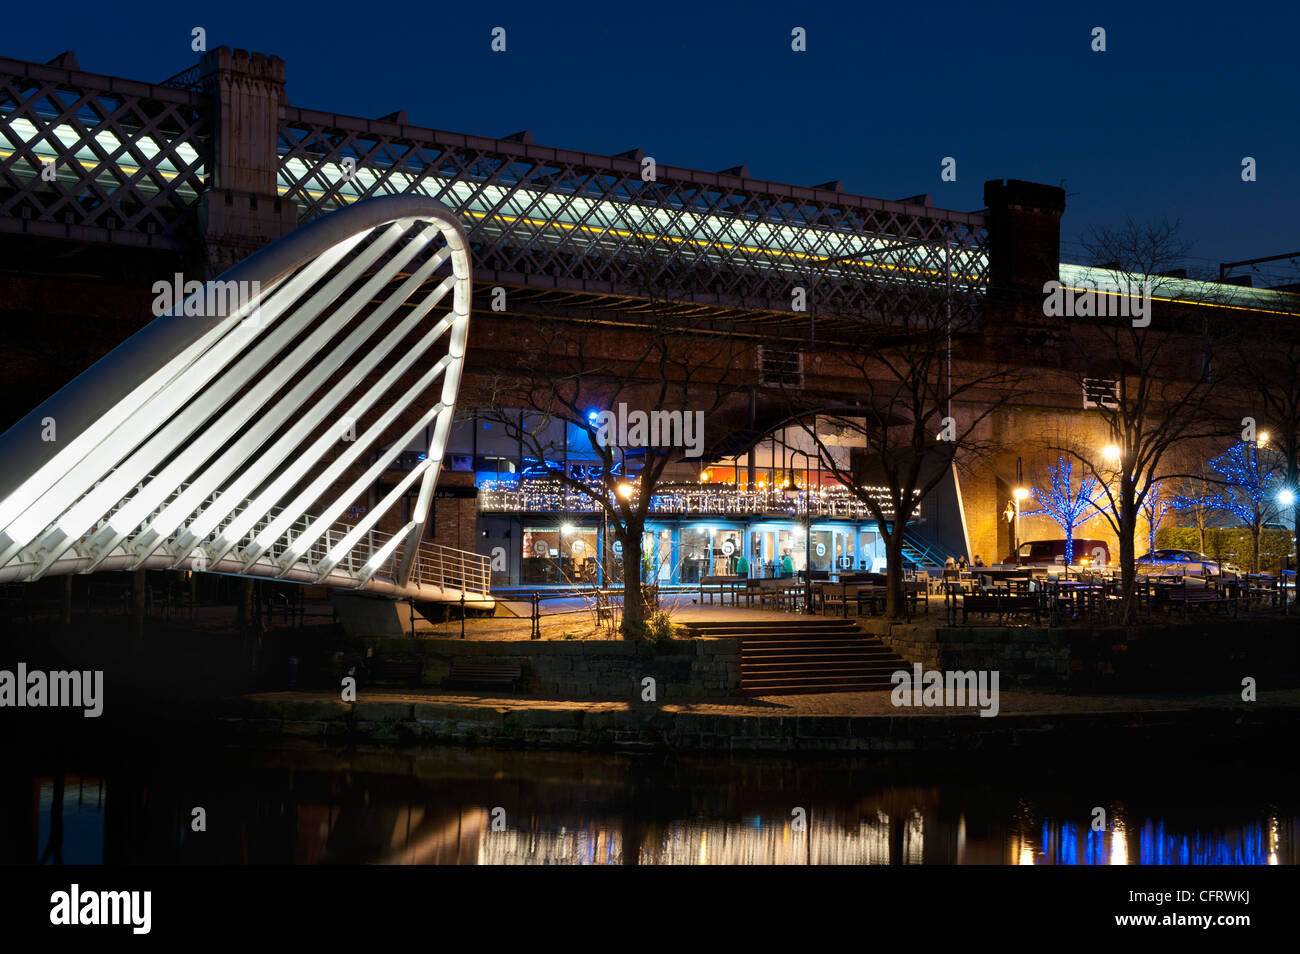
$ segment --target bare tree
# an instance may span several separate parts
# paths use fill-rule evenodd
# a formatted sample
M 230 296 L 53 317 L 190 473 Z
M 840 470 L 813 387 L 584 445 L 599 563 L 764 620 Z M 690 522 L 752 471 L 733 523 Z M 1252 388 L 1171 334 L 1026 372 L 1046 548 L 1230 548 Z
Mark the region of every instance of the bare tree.
M 1210 318 L 1209 309 L 1195 306 L 1215 303 L 1216 292 L 1209 286 L 1187 281 L 1178 266 L 1185 260 L 1191 246 L 1179 238 L 1179 224 L 1164 222 L 1140 226 L 1130 220 L 1119 230 L 1094 229 L 1086 237 L 1083 245 L 1097 266 L 1095 285 L 1079 289 L 1095 301 L 1127 306 L 1103 315 L 1099 307 L 1076 319 L 1075 343 L 1087 356 L 1090 371 L 1081 377 L 1110 381 L 1103 393 L 1096 393 L 1096 411 L 1109 437 L 1104 449 L 1073 443 L 1060 449 L 1078 459 L 1099 482 L 1101 502 L 1098 508 L 1119 538 L 1123 623 L 1131 620 L 1136 581 L 1135 536 L 1139 515 L 1151 489 L 1173 475 L 1167 465 L 1183 442 L 1224 435 L 1227 427 L 1210 400 L 1220 386 L 1222 368 L 1215 364 L 1228 330 Z
M 1219 510 L 1219 501 L 1213 485 L 1208 462 L 1208 454 L 1203 454 L 1193 466 L 1194 472 L 1189 475 L 1177 478 L 1173 484 L 1174 490 L 1170 497 L 1172 507 L 1178 512 L 1186 515 L 1192 526 L 1198 530 L 1200 552 L 1207 552 L 1207 530 L 1213 526 L 1213 521 Z
M 1140 509 L 1141 515 L 1147 526 L 1147 541 L 1148 551 L 1154 551 L 1156 547 L 1156 540 L 1159 529 L 1172 507 L 1172 503 L 1163 482 L 1158 482 L 1149 488 L 1144 496 Z
M 1251 572 L 1258 572 L 1261 537 L 1266 524 L 1279 514 L 1281 505 L 1277 498 L 1278 478 L 1283 466 L 1275 456 L 1260 448 L 1255 441 L 1240 441 L 1235 443 L 1224 453 L 1210 462 L 1211 467 L 1220 475 L 1219 482 L 1222 488 L 1217 501 L 1219 507 L 1239 520 L 1250 534 L 1252 543 Z
M 668 466 L 701 448 L 683 446 L 705 436 L 693 434 L 699 420 L 706 420 L 733 392 L 732 364 L 743 346 L 726 328 L 659 301 L 620 327 L 561 319 L 535 321 L 523 344 L 526 354 L 513 369 L 498 373 L 492 384 L 489 415 L 560 483 L 601 513 L 622 551 L 623 581 L 622 635 L 630 639 L 644 638 L 648 610 L 642 587 L 642 538 L 655 493 Z M 579 474 L 565 467 L 573 440 L 585 461 Z M 636 424 L 644 420 L 646 425 L 636 434 Z M 627 427 L 611 426 L 611 417 Z
M 1278 309 L 1288 314 L 1267 316 L 1257 324 L 1257 333 L 1237 335 L 1235 350 L 1236 363 L 1234 381 L 1246 394 L 1242 439 L 1256 440 L 1280 457 L 1280 506 L 1289 511 L 1294 531 L 1292 542 L 1300 555 L 1300 333 L 1296 321 L 1300 308 L 1300 295 L 1279 295 Z M 1266 441 L 1258 435 L 1267 432 Z
M 969 288 L 954 290 L 950 275 L 959 268 L 945 257 L 939 268 L 920 267 L 908 248 L 891 261 L 843 262 L 849 281 L 878 283 L 874 309 L 830 310 L 835 316 L 826 335 L 841 343 L 823 373 L 852 381 L 850 401 L 836 400 L 837 407 L 823 410 L 825 395 L 786 390 L 788 405 L 816 450 L 821 469 L 855 496 L 875 520 L 886 549 L 887 617 L 898 618 L 905 614 L 902 562 L 908 522 L 921 503 L 945 480 L 955 464 L 964 467 L 989 458 L 1000 447 L 990 436 L 989 419 L 1025 393 L 1021 371 L 984 348 L 983 324 Z M 828 424 L 862 449 L 845 460 L 825 438 L 822 425 Z

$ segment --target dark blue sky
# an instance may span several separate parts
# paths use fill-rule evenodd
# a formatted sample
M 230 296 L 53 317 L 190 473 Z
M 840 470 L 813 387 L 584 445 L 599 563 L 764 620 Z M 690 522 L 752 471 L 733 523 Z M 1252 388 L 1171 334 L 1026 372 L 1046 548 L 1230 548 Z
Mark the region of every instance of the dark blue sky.
M 197 6 L 136 4 L 119 17 L 111 6 L 18 4 L 7 10 L 0 55 L 41 61 L 72 47 L 85 70 L 159 81 L 193 63 L 189 29 L 205 26 L 210 47 L 223 44 L 277 54 L 285 59 L 292 104 L 373 118 L 403 107 L 415 124 L 493 136 L 531 128 L 538 143 L 609 154 L 640 146 L 661 163 L 713 170 L 746 163 L 755 177 L 802 184 L 841 179 L 850 191 L 892 199 L 928 191 L 937 206 L 978 210 L 986 178 L 1019 178 L 1067 186 L 1064 258 L 1088 226 L 1180 218 L 1197 265 L 1300 250 L 1300 131 L 1297 126 L 1297 8 L 1295 4 L 999 3 L 822 4 L 757 2 L 732 6 L 658 3 L 340 3 L 286 4 L 269 2 Z M 1300 267 L 1273 266 L 1264 278 L 1300 280 Z M 940 159 L 957 158 L 957 182 L 940 182 Z M 507 53 L 490 52 L 490 30 L 507 29 Z M 808 52 L 789 49 L 793 26 L 808 30 Z M 1258 160 L 1258 182 L 1241 182 L 1242 157 Z M 1091 52 L 1091 29 L 1106 28 L 1108 52 Z

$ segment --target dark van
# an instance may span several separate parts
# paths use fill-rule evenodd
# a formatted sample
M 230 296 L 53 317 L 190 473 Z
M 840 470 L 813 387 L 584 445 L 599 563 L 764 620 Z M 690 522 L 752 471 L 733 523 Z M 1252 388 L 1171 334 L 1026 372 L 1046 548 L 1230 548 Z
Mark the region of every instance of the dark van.
M 1020 565 L 1036 564 L 1051 565 L 1065 562 L 1066 543 L 1064 539 L 1032 541 L 1021 544 L 1016 553 L 1008 556 L 1003 562 Z M 1110 561 L 1109 547 L 1104 541 L 1098 540 L 1075 538 L 1073 542 L 1073 560 L 1075 565 L 1108 565 Z

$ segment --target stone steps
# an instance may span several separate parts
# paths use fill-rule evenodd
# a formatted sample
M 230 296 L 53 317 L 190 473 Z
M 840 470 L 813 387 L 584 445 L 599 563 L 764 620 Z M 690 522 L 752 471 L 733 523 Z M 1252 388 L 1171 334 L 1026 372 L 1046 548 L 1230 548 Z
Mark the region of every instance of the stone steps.
M 700 622 L 686 625 L 695 635 L 736 638 L 740 643 L 741 665 L 741 693 L 752 695 L 889 690 L 892 686 L 891 675 L 899 669 L 911 670 L 910 663 L 894 652 L 877 637 L 865 634 L 853 622 L 825 619 L 793 617 L 787 620 Z

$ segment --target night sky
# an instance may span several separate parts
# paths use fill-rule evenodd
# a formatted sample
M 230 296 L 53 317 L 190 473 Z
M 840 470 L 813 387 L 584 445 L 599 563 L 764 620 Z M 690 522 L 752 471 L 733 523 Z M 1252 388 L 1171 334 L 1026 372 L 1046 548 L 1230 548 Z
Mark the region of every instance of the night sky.
M 1297 6 L 1293 4 L 1142 4 L 1130 3 L 972 3 L 822 4 L 759 2 L 733 6 L 631 2 L 569 3 L 449 3 L 268 3 L 85 5 L 14 4 L 6 12 L 0 55 L 43 61 L 71 47 L 84 70 L 158 82 L 196 62 L 189 30 L 203 25 L 209 48 L 222 44 L 276 54 L 287 60 L 288 95 L 293 105 L 372 118 L 403 108 L 414 124 L 494 137 L 530 128 L 539 144 L 607 154 L 640 147 L 662 164 L 716 171 L 745 163 L 754 177 L 810 185 L 840 178 L 848 191 L 891 199 L 929 192 L 939 207 L 979 210 L 986 178 L 1018 178 L 1066 186 L 1063 259 L 1082 260 L 1077 242 L 1088 227 L 1180 218 L 1194 267 L 1300 250 L 1300 132 L 1297 128 Z M 1257 275 L 1256 285 L 1300 280 L 1300 266 L 1281 263 Z M 1240 162 L 1247 155 L 1258 160 L 1258 181 L 1242 182 Z M 791 52 L 791 29 L 806 28 L 808 52 Z M 506 28 L 507 52 L 490 51 L 492 27 Z M 957 182 L 939 180 L 944 156 L 957 159 Z M 1095 26 L 1106 28 L 1107 53 L 1090 50 Z

